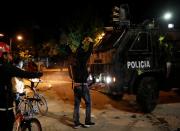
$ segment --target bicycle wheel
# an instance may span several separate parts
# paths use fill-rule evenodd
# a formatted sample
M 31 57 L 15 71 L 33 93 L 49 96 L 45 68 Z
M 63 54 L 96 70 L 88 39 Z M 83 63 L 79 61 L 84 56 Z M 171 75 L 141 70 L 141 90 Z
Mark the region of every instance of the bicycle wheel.
M 25 99 L 21 101 L 18 107 L 18 109 L 23 113 L 21 114 L 35 115 L 37 111 L 34 110 L 33 104 L 34 100 L 31 98 L 25 98 Z
M 46 100 L 43 95 L 40 94 L 36 96 L 37 100 L 37 103 L 36 103 L 38 107 L 39 111 L 41 115 L 45 115 L 48 111 L 47 101 Z
M 24 121 L 23 122 L 21 126 L 21 131 L 42 131 L 42 129 L 40 121 L 36 118 L 32 118 Z
M 28 113 L 30 109 L 29 108 L 27 100 L 23 99 L 25 100 L 21 100 L 18 106 L 18 110 L 22 112 L 22 114 Z

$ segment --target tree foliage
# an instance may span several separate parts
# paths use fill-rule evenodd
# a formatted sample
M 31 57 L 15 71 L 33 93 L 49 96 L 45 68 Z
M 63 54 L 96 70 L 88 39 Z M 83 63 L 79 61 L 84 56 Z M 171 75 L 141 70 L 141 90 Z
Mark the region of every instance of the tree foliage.
M 92 14 L 92 11 L 87 9 L 87 11 L 81 12 L 82 14 L 75 16 L 72 19 L 67 25 L 67 31 L 66 31 L 68 38 L 67 42 L 70 47 L 72 49 L 73 53 L 85 37 L 89 36 L 94 39 L 97 32 L 101 31 L 103 29 L 103 25 L 100 19 L 94 14 Z
M 66 57 L 69 53 L 70 52 L 68 46 L 67 48 L 67 44 L 74 53 L 76 49 L 86 36 L 90 36 L 94 40 L 96 33 L 103 29 L 103 23 L 96 14 L 92 10 L 92 8 L 87 8 L 87 10 L 83 11 L 75 12 L 76 15 L 72 15 L 68 16 L 69 21 L 65 24 L 62 26 L 57 27 L 56 29 L 51 29 L 49 32 L 49 28 L 45 27 L 37 26 L 33 26 L 30 30 L 32 34 L 31 38 L 28 38 L 32 40 L 31 41 L 29 45 L 27 43 L 28 47 L 18 47 L 17 50 L 20 49 L 24 49 L 20 51 L 22 56 L 26 55 L 27 53 L 35 57 Z M 56 34 L 56 36 L 53 35 Z M 25 46 L 25 44 L 22 45 Z

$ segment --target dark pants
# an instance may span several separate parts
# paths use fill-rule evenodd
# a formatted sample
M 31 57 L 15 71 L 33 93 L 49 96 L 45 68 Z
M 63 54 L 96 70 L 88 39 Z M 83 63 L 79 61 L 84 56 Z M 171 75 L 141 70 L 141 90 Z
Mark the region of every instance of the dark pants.
M 14 114 L 13 110 L 8 110 L 10 111 L 0 111 L 0 131 L 12 131 L 13 130 L 13 126 L 15 118 L 14 119 Z
M 80 117 L 79 112 L 81 100 L 81 98 L 83 98 L 85 102 L 86 108 L 86 109 L 85 123 L 91 122 L 91 101 L 89 89 L 87 85 L 80 85 L 82 86 L 75 87 L 74 90 L 74 110 L 73 119 L 75 124 L 76 124 L 80 123 L 79 119 Z

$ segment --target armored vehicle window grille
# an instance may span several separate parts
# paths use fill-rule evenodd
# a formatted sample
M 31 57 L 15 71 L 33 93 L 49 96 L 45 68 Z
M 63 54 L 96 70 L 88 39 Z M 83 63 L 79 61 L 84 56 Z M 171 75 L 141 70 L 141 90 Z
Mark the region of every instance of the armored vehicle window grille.
M 130 51 L 148 51 L 148 33 L 144 32 L 140 32 L 140 34 L 139 32 L 135 39 L 130 49 Z
M 115 47 L 113 46 L 115 42 L 116 43 L 118 41 L 117 47 L 118 45 L 120 40 L 118 39 L 121 38 L 122 40 L 122 36 L 121 35 L 123 34 L 124 30 L 117 30 L 110 32 L 106 32 L 106 34 L 100 42 L 96 48 L 95 51 L 106 51 Z

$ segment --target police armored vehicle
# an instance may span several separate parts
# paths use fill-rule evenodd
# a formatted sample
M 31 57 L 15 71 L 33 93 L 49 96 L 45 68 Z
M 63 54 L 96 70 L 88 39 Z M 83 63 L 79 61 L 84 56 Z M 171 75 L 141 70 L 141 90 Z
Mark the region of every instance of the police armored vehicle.
M 122 98 L 124 93 L 127 92 L 136 95 L 136 100 L 142 111 L 147 113 L 153 111 L 157 104 L 158 99 L 160 90 L 169 90 L 173 87 L 179 88 L 178 83 L 180 81 L 180 77 L 177 76 L 180 72 L 180 39 L 178 33 L 175 31 L 160 31 L 160 29 L 156 27 L 154 21 L 150 21 L 137 26 L 130 26 L 129 23 L 125 25 L 124 23 L 119 25 L 118 28 L 106 28 L 105 36 L 101 41 L 99 45 L 95 48 L 93 53 L 90 59 L 89 64 L 91 71 L 92 76 L 95 78 L 95 82 L 100 84 L 104 83 L 105 88 L 103 88 L 105 92 L 112 95 L 117 97 Z

